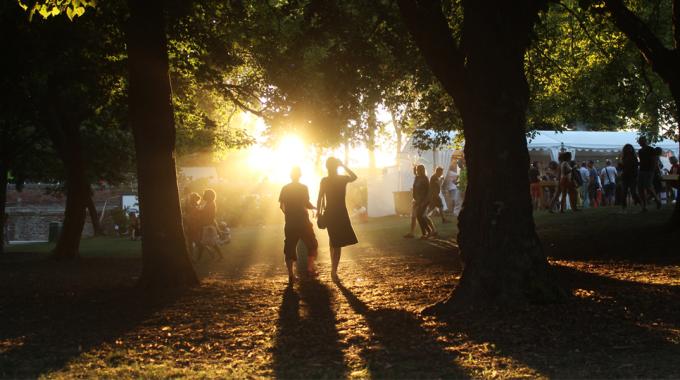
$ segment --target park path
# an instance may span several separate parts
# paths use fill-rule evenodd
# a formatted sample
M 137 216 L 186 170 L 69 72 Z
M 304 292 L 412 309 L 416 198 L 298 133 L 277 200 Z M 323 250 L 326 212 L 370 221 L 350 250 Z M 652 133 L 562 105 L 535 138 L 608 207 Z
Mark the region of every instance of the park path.
M 417 310 L 448 295 L 460 274 L 460 264 L 454 244 L 455 227 L 447 224 L 442 239 L 427 242 L 402 239 L 405 219 L 389 219 L 356 226 L 361 243 L 346 250 L 341 265 L 341 284 L 329 281 L 327 240 L 320 234 L 320 280 L 288 287 L 281 251 L 281 225 L 238 230 L 222 261 L 205 260 L 197 265 L 203 284 L 182 294 L 149 298 L 133 288 L 140 267 L 138 258 L 91 258 L 74 263 L 56 263 L 44 260 L 5 262 L 0 267 L 0 321 L 0 377 L 107 378 L 269 378 L 517 378 L 680 377 L 680 315 L 676 312 L 680 299 L 680 269 L 677 256 L 587 257 L 593 253 L 571 248 L 576 240 L 562 232 L 565 221 L 581 226 L 611 215 L 586 213 L 552 219 L 541 224 L 538 232 L 555 258 L 554 274 L 570 295 L 562 304 L 460 312 L 442 320 L 418 315 Z M 598 236 L 608 231 L 574 230 L 573 234 Z M 616 241 L 609 244 L 634 245 L 639 241 Z M 579 257 L 567 257 L 570 251 Z

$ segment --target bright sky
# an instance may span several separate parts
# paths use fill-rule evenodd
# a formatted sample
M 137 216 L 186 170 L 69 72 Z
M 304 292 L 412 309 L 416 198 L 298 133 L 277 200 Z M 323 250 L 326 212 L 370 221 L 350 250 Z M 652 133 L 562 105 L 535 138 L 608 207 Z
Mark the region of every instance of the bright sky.
M 266 138 L 265 133 L 266 127 L 263 119 L 257 118 L 255 124 L 255 132 L 256 144 L 248 149 L 248 164 L 251 168 L 261 172 L 263 176 L 267 176 L 272 183 L 289 183 L 289 174 L 292 167 L 298 166 L 302 169 L 304 182 L 317 182 L 325 173 L 318 173 L 315 165 L 316 153 L 313 147 L 305 142 L 300 136 L 290 134 L 283 137 L 270 147 L 265 145 Z M 396 154 L 393 140 L 389 143 L 383 143 L 376 151 L 376 165 L 380 168 L 395 165 L 395 158 Z M 368 168 L 369 155 L 365 145 L 350 148 L 348 167 L 353 168 Z M 322 155 L 322 166 L 327 157 L 334 156 L 344 160 L 344 148 L 324 151 Z M 383 113 L 378 116 L 389 119 L 389 115 Z

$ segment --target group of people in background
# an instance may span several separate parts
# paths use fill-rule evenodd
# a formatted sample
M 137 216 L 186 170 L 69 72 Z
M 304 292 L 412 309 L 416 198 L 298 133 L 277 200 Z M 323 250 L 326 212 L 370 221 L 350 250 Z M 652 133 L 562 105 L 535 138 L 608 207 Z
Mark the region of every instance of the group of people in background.
M 412 202 L 410 231 L 403 237 L 408 238 L 414 238 L 416 224 L 421 228 L 421 239 L 436 238 L 439 234 L 435 224 L 430 216 L 437 214 L 441 217 L 442 223 L 448 223 L 445 210 L 449 211 L 454 216 L 458 215 L 462 203 L 460 189 L 464 189 L 461 179 L 463 173 L 462 162 L 458 161 L 458 165 L 451 165 L 445 177 L 443 167 L 437 167 L 432 176 L 428 178 L 425 166 L 421 164 L 414 166 L 414 180 L 412 190 Z
M 318 254 L 318 244 L 309 215 L 309 210 L 316 210 L 317 226 L 322 229 L 327 229 L 329 240 L 331 260 L 331 276 L 334 281 L 339 281 L 338 270 L 342 247 L 357 244 L 358 240 L 352 226 L 346 204 L 346 194 L 347 184 L 355 181 L 357 177 L 355 173 L 344 165 L 339 159 L 331 157 L 326 160 L 328 175 L 321 179 L 316 206 L 311 205 L 308 188 L 300 180 L 302 173 L 298 166 L 291 171 L 291 182 L 282 188 L 279 198 L 280 207 L 285 216 L 284 235 L 284 255 L 289 277 L 289 285 L 294 283 L 298 279 L 293 270 L 293 265 L 297 259 L 297 246 L 300 241 L 304 242 L 307 252 L 306 276 L 313 278 L 318 276 L 315 266 L 315 261 Z M 338 174 L 338 168 L 343 168 L 346 174 Z
M 663 152 L 660 148 L 652 148 L 645 137 L 641 137 L 637 140 L 641 148 L 637 153 L 631 144 L 626 144 L 623 148 L 617 166 L 613 166 L 612 160 L 606 159 L 604 168 L 598 169 L 592 160 L 578 164 L 573 160 L 570 152 L 560 152 L 557 162 L 551 161 L 543 174 L 538 162 L 532 163 L 528 173 L 533 206 L 535 210 L 543 207 L 552 212 L 566 212 L 568 198 L 571 211 L 578 211 L 582 208 L 621 205 L 625 213 L 631 201 L 640 205 L 642 211 L 647 211 L 649 203 L 653 202 L 657 208 L 661 208 L 663 199 L 671 200 L 676 198 L 678 182 L 663 184 L 662 174 L 678 174 L 680 170 L 677 157 L 670 157 L 671 168 L 666 173 L 660 159 Z M 558 183 L 556 188 L 542 185 L 545 181 Z
M 222 222 L 218 225 L 216 221 L 216 214 L 217 208 L 215 191 L 211 189 L 206 189 L 202 197 L 197 193 L 193 192 L 189 193 L 185 199 L 183 208 L 184 214 L 184 227 L 187 243 L 191 251 L 195 253 L 194 260 L 200 261 L 205 251 L 210 252 L 212 259 L 221 260 L 223 256 L 220 246 L 230 241 L 230 232 L 226 224 Z

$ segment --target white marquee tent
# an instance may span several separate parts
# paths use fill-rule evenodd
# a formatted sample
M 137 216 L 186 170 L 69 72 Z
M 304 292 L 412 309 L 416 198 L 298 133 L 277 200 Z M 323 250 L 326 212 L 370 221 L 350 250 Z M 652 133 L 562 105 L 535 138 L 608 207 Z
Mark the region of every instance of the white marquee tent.
M 573 158 L 578 161 L 591 160 L 598 162 L 607 159 L 616 159 L 623 146 L 628 143 L 632 144 L 636 150 L 640 148 L 637 143 L 638 133 L 625 131 L 608 132 L 594 131 L 567 131 L 563 132 L 545 131 L 538 131 L 526 139 L 532 160 L 544 162 L 556 160 L 560 151 L 564 150 L 572 152 Z M 437 166 L 447 167 L 451 163 L 451 159 L 455 152 L 453 149 L 444 149 L 424 151 L 415 150 L 410 140 L 401 151 L 400 157 L 396 166 L 385 168 L 380 176 L 370 179 L 367 184 L 368 194 L 368 213 L 370 217 L 377 217 L 395 214 L 393 193 L 399 191 L 409 191 L 413 180 L 412 165 L 416 163 L 425 165 L 429 173 Z M 666 152 L 670 152 L 677 157 L 679 156 L 679 146 L 677 142 L 668 139 L 651 144 L 656 147 L 660 147 Z M 453 131 L 451 137 L 456 136 Z

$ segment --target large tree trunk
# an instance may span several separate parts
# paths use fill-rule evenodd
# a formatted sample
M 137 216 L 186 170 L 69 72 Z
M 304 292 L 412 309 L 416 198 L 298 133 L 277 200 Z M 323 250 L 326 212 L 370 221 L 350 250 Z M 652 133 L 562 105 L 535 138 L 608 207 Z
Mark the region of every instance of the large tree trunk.
M 88 185 L 85 176 L 82 158 L 78 147 L 73 144 L 69 160 L 65 161 L 67 174 L 66 187 L 66 205 L 62 230 L 53 253 L 53 257 L 57 259 L 72 259 L 79 257 L 79 247 L 86 216 L 85 212 L 88 196 Z
M 129 114 L 135 141 L 142 236 L 143 267 L 139 282 L 140 287 L 159 290 L 192 286 L 199 282 L 190 262 L 182 224 L 175 165 L 175 129 L 169 77 L 169 69 L 164 17 L 164 0 L 128 0 L 130 20 L 127 38 L 129 63 Z
M 99 220 L 98 214 L 93 198 L 93 192 L 90 186 L 89 192 L 89 196 L 87 200 L 87 210 L 91 220 L 93 231 L 95 236 L 103 236 L 103 229 Z
M 0 161 L 0 254 L 4 254 L 5 240 L 5 225 L 7 221 L 6 214 L 6 202 L 8 179 L 8 175 L 9 169 L 8 165 L 4 162 Z
M 432 26 L 424 29 L 440 33 L 425 34 L 422 29 L 424 19 L 411 20 L 412 10 L 407 0 L 399 2 L 405 20 L 428 63 L 456 103 L 462 116 L 465 139 L 465 155 L 468 174 L 468 182 L 463 209 L 459 217 L 459 230 L 458 241 L 464 268 L 459 284 L 447 299 L 424 310 L 425 313 L 445 313 L 457 307 L 489 304 L 504 305 L 552 301 L 560 298 L 561 292 L 550 280 L 548 274 L 548 263 L 535 230 L 527 174 L 529 159 L 525 134 L 525 117 L 529 96 L 528 87 L 524 73 L 524 55 L 538 11 L 532 2 L 481 1 L 473 0 L 464 1 L 464 21 L 462 50 L 432 49 L 434 43 L 450 40 L 450 32 L 440 8 L 427 8 L 422 14 Z M 448 72 L 457 66 L 459 72 Z

